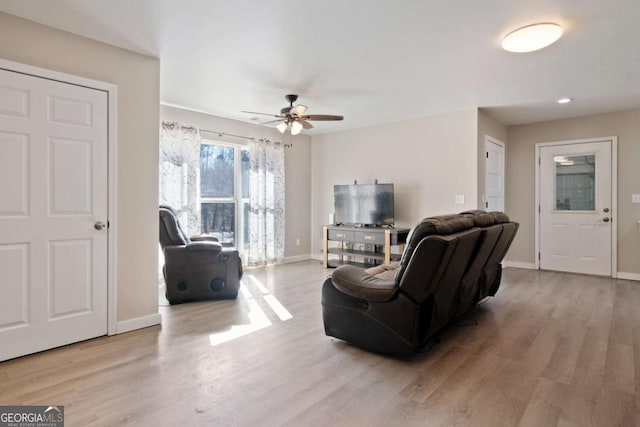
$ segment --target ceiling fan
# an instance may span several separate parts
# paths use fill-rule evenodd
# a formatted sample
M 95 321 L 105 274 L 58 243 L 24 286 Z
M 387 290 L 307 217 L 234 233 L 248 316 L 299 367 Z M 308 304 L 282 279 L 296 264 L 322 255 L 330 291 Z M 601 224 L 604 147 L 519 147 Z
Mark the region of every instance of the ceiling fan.
M 303 129 L 310 129 L 314 126 L 307 121 L 339 121 L 345 118 L 340 115 L 321 115 L 317 114 L 311 115 L 306 115 L 307 106 L 301 104 L 293 105 L 299 97 L 295 94 L 289 94 L 285 96 L 290 105 L 282 108 L 279 115 L 265 113 L 246 111 L 241 111 L 244 113 L 256 114 L 276 117 L 277 119 L 262 124 L 267 124 L 278 123 L 277 128 L 283 135 L 288 129 L 292 135 L 298 135 Z

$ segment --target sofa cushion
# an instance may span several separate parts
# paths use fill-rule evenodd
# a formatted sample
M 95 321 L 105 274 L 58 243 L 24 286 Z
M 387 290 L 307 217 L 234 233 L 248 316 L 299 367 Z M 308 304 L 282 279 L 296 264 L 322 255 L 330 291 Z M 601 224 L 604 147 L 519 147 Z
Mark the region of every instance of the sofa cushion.
M 393 271 L 390 269 L 392 280 L 385 280 L 370 274 L 361 268 L 349 265 L 343 265 L 334 270 L 331 276 L 331 279 L 335 287 L 342 292 L 353 297 L 370 301 L 387 301 L 393 296 L 397 288 L 395 281 L 393 279 Z
M 365 270 L 369 274 L 375 276 L 380 275 L 378 274 L 388 273 L 385 277 L 392 277 L 394 276 L 397 269 L 399 268 L 400 264 L 398 261 L 393 261 L 388 264 L 382 264 L 371 267 Z M 388 274 L 392 275 L 390 276 Z

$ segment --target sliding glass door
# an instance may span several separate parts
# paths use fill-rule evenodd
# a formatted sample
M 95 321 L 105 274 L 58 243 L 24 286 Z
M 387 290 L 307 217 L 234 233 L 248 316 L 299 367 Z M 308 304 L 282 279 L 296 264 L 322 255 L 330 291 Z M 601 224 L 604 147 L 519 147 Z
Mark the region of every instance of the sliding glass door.
M 227 144 L 211 141 L 202 141 L 200 155 L 200 183 L 201 221 L 202 233 L 218 238 L 219 241 L 231 243 L 242 252 L 248 249 L 249 236 L 248 221 L 249 197 L 249 151 L 241 146 Z

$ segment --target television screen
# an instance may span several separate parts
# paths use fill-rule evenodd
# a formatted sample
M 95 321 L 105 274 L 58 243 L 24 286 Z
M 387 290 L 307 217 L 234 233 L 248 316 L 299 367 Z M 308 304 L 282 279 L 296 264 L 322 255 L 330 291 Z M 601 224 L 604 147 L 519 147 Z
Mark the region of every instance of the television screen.
M 334 185 L 334 198 L 335 220 L 336 224 L 383 225 L 392 225 L 394 222 L 394 189 L 393 184 L 356 184 L 352 185 Z

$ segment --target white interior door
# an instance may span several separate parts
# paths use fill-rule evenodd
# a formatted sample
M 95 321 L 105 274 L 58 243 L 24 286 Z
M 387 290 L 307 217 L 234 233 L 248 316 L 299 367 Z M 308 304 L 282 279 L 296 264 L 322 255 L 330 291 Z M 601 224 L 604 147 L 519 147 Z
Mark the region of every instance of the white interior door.
M 107 228 L 100 229 L 100 223 L 107 223 L 107 92 L 100 91 L 0 69 L 0 290 L 0 360 L 7 359 L 107 334 Z
M 505 147 L 503 143 L 492 138 L 486 137 L 486 164 L 485 173 L 486 197 L 485 208 L 489 211 L 504 211 L 504 180 L 505 174 L 504 170 L 505 166 Z
M 612 140 L 540 147 L 540 181 L 539 186 L 540 208 L 540 268 L 550 270 L 563 271 L 597 275 L 611 276 L 612 271 L 612 163 Z

